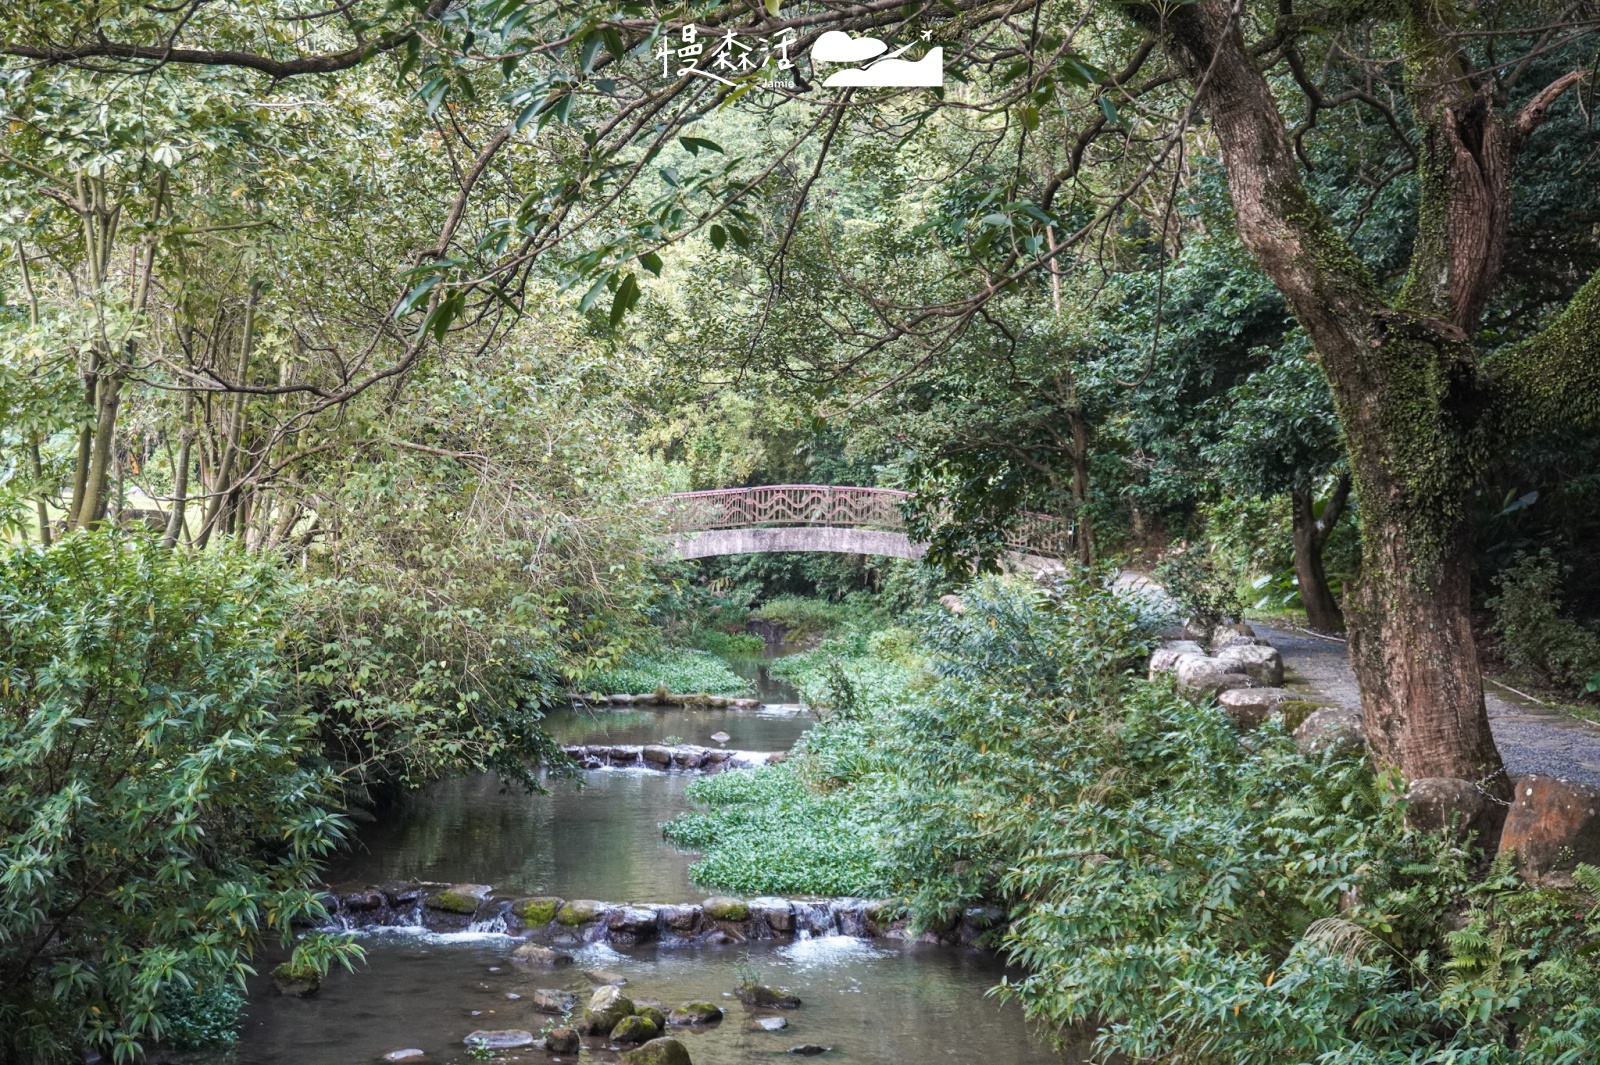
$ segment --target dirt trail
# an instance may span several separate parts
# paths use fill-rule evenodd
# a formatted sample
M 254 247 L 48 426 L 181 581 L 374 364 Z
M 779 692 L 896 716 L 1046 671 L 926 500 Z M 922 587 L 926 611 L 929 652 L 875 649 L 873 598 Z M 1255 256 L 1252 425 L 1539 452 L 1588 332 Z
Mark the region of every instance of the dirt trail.
M 1600 786 L 1600 726 L 1575 719 L 1555 710 L 1503 696 L 1490 689 L 1485 692 L 1491 727 L 1504 761 L 1513 776 L 1531 773 L 1551 774 Z M 1286 686 L 1320 696 L 1322 700 L 1350 707 L 1359 707 L 1359 694 L 1343 642 L 1253 622 L 1252 627 L 1281 651 L 1286 667 Z

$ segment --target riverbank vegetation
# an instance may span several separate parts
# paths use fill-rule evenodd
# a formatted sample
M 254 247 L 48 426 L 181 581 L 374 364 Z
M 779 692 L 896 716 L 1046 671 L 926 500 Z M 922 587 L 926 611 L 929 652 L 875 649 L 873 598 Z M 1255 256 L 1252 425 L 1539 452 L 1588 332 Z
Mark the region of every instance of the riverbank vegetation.
M 1394 780 L 1451 778 L 1504 804 L 1511 788 L 1481 696 L 1484 667 L 1549 700 L 1600 707 L 1600 152 L 1593 12 L 1530 0 L 1501 5 L 1019 4 L 582 6 L 536 0 L 22 2 L 0 15 L 0 871 L 0 1059 L 38 1065 L 100 1052 L 126 1065 L 156 1041 L 218 1031 L 253 951 L 318 913 L 312 887 L 351 819 L 440 778 L 489 770 L 522 787 L 571 768 L 540 724 L 574 690 L 747 692 L 715 655 L 752 653 L 772 635 L 819 646 L 781 666 L 825 717 L 790 763 L 694 785 L 706 808 L 669 831 L 705 853 L 696 875 L 734 890 L 884 892 L 931 925 L 982 901 L 1013 911 L 1007 946 L 1030 973 L 1010 990 L 1051 1026 L 1096 1024 L 1108 1052 L 1221 1060 L 1578 1061 L 1593 1034 L 1592 883 L 1553 893 L 1400 823 Z M 1075 564 L 1153 570 L 1202 619 L 1269 611 L 1350 645 L 1374 763 L 1305 760 L 1270 729 L 1241 744 L 1216 715 L 1132 676 L 1150 627 L 1087 576 L 1046 595 L 984 580 L 1026 528 Z M 900 517 L 927 562 L 820 554 L 669 560 L 663 493 L 779 483 L 873 486 L 907 492 Z M 947 63 L 944 91 L 832 90 L 806 52 L 828 30 L 874 34 Z M 794 63 L 729 82 L 658 67 L 687 21 L 795 40 Z M 305 968 L 351 960 L 348 943 L 312 937 L 295 946 Z M 960 590 L 967 614 L 925 612 Z
M 929 613 L 910 631 L 829 646 L 790 667 L 823 718 L 784 765 L 696 782 L 690 793 L 709 808 L 670 825 L 672 839 L 708 850 L 693 874 L 706 885 L 750 891 L 845 892 L 899 900 L 922 928 L 947 928 L 967 907 L 1000 904 L 1012 918 L 997 943 L 1025 972 L 1003 989 L 1053 1029 L 1093 1033 L 1098 1049 L 1144 1060 L 1435 1062 L 1580 1062 L 1600 1032 L 1600 972 L 1590 945 L 1600 928 L 1600 870 L 1585 868 L 1572 888 L 1530 888 L 1503 857 L 1485 871 L 1473 851 L 1442 835 L 1408 829 L 1394 784 L 1349 751 L 1307 756 L 1277 724 L 1243 735 L 1214 705 L 1194 703 L 1141 676 L 1152 635 L 1135 606 L 1086 574 L 1039 590 L 1024 582 L 990 579 L 968 588 L 960 615 Z

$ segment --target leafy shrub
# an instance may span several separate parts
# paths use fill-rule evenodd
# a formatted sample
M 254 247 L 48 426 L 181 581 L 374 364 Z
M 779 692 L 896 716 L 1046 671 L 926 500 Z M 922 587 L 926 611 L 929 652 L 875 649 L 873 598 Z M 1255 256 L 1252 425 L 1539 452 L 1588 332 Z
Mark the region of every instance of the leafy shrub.
M 163 1042 L 172 1048 L 182 1050 L 232 1046 L 237 1042 L 240 1017 L 246 1000 L 233 985 L 214 984 L 198 991 L 173 986 L 162 993 L 162 1012 L 168 1017 Z
M 1600 689 L 1600 635 L 1560 614 L 1562 571 L 1548 548 L 1536 554 L 1519 554 L 1511 566 L 1494 579 L 1500 593 L 1486 602 L 1493 618 L 1490 631 L 1500 638 L 1499 652 L 1511 670 L 1551 687 L 1571 692 Z
M 793 643 L 832 633 L 850 624 L 871 624 L 882 619 L 881 614 L 875 607 L 871 596 L 861 593 L 853 593 L 841 602 L 831 602 L 821 599 L 796 596 L 784 596 L 772 600 L 751 613 L 751 617 L 783 625 L 786 629 L 785 640 Z
M 1182 544 L 1169 551 L 1155 570 L 1155 576 L 1170 596 L 1180 604 L 1197 623 L 1207 630 L 1220 622 L 1242 618 L 1244 605 L 1238 594 L 1233 576 L 1224 570 L 1202 543 Z
M 1397 793 L 1357 758 L 1306 759 L 1280 727 L 1265 726 L 1246 745 L 1216 708 L 1192 705 L 1137 675 L 1139 634 L 1126 605 L 1093 580 L 1079 578 L 1048 594 L 985 581 L 966 592 L 966 614 L 937 619 L 926 635 L 936 682 L 902 713 L 904 777 L 888 803 L 891 878 L 922 921 L 936 921 L 979 899 L 999 901 L 1014 915 L 1003 946 L 1028 975 L 1004 986 L 1035 1017 L 1057 1027 L 1098 1027 L 1099 1050 L 1133 1059 L 1235 1062 L 1519 1062 L 1580 1060 L 1600 1024 L 1600 971 L 1594 963 L 1596 872 L 1586 872 L 1578 893 L 1528 888 L 1502 862 L 1485 884 L 1470 883 L 1471 855 L 1443 836 L 1409 832 Z
M 679 648 L 667 648 L 654 653 L 629 655 L 617 666 L 581 680 L 582 690 L 604 693 L 643 693 L 663 689 L 670 693 L 702 693 L 737 695 L 752 692 L 750 682 L 738 676 L 718 657 L 708 652 Z
M 765 640 L 754 634 L 742 632 L 732 633 L 710 628 L 696 627 L 685 631 L 677 641 L 681 646 L 710 653 L 722 657 L 732 658 L 758 656 L 766 649 Z
M 291 922 L 325 918 L 314 889 L 321 860 L 342 838 L 338 781 L 314 758 L 312 719 L 285 701 L 288 675 L 278 650 L 285 615 L 283 582 L 274 572 L 227 551 L 184 556 L 140 538 L 99 531 L 73 534 L 48 551 L 17 549 L 0 558 L 0 965 L 0 1060 L 50 1061 L 92 1046 L 123 1062 L 139 1055 L 143 1042 L 168 1035 L 170 992 L 237 985 L 266 934 L 292 943 Z M 295 943 L 294 958 L 319 969 L 360 952 L 346 941 L 311 935 Z

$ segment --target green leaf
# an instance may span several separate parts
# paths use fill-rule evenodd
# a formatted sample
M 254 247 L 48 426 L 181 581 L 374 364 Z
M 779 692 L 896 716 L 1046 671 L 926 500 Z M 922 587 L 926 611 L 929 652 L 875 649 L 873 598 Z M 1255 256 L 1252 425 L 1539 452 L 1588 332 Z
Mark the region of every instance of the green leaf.
M 777 17 L 781 6 L 781 0 L 765 0 L 765 8 L 769 16 Z
M 698 156 L 701 148 L 721 154 L 725 154 L 723 148 L 714 142 L 704 138 L 689 136 L 679 137 L 680 144 L 693 155 Z
M 601 293 L 614 276 L 614 272 L 607 272 L 597 280 L 580 300 L 579 309 L 581 313 L 586 313 L 598 299 Z
M 629 273 L 622 280 L 613 299 L 609 317 L 610 326 L 614 329 L 619 325 L 625 315 L 637 302 L 640 296 L 640 290 L 635 274 Z
M 721 225 L 713 224 L 710 228 L 709 233 L 709 237 L 714 248 L 718 250 L 723 249 L 726 244 L 728 238 L 728 234 Z
M 663 261 L 660 255 L 654 252 L 648 252 L 641 254 L 638 258 L 644 268 L 648 270 L 654 275 L 659 277 L 662 269 Z

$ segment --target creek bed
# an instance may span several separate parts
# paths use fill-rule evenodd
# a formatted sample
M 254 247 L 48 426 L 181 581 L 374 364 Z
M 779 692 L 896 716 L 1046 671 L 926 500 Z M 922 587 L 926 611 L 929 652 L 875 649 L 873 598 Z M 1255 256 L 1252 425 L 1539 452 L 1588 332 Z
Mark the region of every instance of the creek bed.
M 572 969 L 528 973 L 508 960 L 520 940 L 491 933 L 438 934 L 414 930 L 374 930 L 360 935 L 368 961 L 354 973 L 332 972 L 317 996 L 303 1000 L 276 996 L 262 979 L 253 982 L 241 1041 L 227 1065 L 367 1065 L 397 1047 L 420 1047 L 435 1065 L 469 1062 L 462 1040 L 473 1029 L 539 1029 L 553 1019 L 531 1009 L 534 988 L 567 988 L 585 995 L 591 986 L 578 970 L 599 967 L 625 976 L 628 996 L 664 1002 L 711 1001 L 728 1009 L 722 1024 L 706 1030 L 678 1031 L 697 1065 L 792 1061 L 788 1048 L 807 1043 L 834 1047 L 821 1061 L 910 1065 L 935 1062 L 1035 1065 L 1081 1059 L 1057 1053 L 1026 1024 L 1018 1007 L 985 996 L 1006 971 L 994 955 L 976 950 L 834 936 L 737 945 L 617 951 L 601 943 L 582 948 Z M 659 825 L 691 807 L 684 793 L 691 775 L 609 768 L 585 773 L 581 781 L 550 781 L 547 793 L 530 795 L 484 775 L 445 781 L 426 789 L 382 823 L 363 828 L 357 847 L 328 870 L 330 883 L 352 885 L 411 879 L 488 884 L 505 893 L 661 903 L 696 902 L 711 893 L 690 884 L 687 870 L 696 858 L 663 840 Z M 806 714 L 671 708 L 655 710 L 563 711 L 552 716 L 549 729 L 562 743 L 645 743 L 672 737 L 703 745 L 714 732 L 727 732 L 729 748 L 787 750 L 814 721 Z M 725 994 L 753 970 L 763 982 L 789 987 L 805 1001 L 782 1032 L 754 1028 L 754 1013 Z M 795 702 L 793 691 L 770 681 L 760 660 L 744 664 L 767 702 Z M 537 1065 L 553 1058 L 533 1050 L 507 1052 L 502 1060 Z M 612 1054 L 590 1050 L 582 1061 L 614 1061 Z M 267 957 L 257 967 L 265 973 L 277 959 Z

